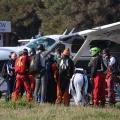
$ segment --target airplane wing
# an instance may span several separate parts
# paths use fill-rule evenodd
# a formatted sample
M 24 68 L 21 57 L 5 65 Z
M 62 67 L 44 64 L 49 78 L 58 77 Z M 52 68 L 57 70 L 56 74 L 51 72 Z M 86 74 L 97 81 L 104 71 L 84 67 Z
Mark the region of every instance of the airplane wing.
M 115 22 L 117 23 L 114 23 L 98 27 L 92 29 L 79 32 L 79 36 L 80 35 L 87 38 L 88 36 L 90 39 L 91 40 L 109 40 L 120 44 L 120 38 L 119 40 L 120 36 L 120 22 Z
M 74 57 L 73 60 L 75 64 L 79 58 L 88 46 L 89 45 L 91 41 L 96 40 L 109 40 L 117 43 L 120 44 L 120 22 L 115 22 L 117 23 L 114 23 L 98 27 L 88 30 L 86 30 L 76 33 L 78 34 L 86 39 L 85 41 Z

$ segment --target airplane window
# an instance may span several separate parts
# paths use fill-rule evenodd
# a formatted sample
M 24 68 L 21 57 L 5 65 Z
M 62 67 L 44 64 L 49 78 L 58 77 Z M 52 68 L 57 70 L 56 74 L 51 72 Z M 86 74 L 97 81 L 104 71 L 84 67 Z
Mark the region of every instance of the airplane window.
M 71 46 L 71 51 L 72 53 L 76 53 L 82 45 L 84 42 L 83 40 L 79 39 L 74 39 Z
M 51 51 L 54 52 L 55 52 L 55 49 L 57 48 L 58 50 L 58 47 L 61 51 L 62 53 L 65 49 L 65 45 L 63 44 L 59 44 L 61 45 L 57 45 L 57 47 Z
M 25 45 L 30 48 L 35 48 L 36 49 L 39 44 L 43 44 L 47 50 L 48 49 L 55 43 L 55 40 L 52 39 L 47 37 L 43 37 L 39 38 L 39 39 L 34 41 L 27 44 Z
M 97 47 L 101 49 L 101 50 L 107 48 L 111 49 L 111 48 L 115 46 L 115 43 L 108 40 L 95 40 L 97 41 L 92 41 L 90 44 L 90 48 L 95 47 Z

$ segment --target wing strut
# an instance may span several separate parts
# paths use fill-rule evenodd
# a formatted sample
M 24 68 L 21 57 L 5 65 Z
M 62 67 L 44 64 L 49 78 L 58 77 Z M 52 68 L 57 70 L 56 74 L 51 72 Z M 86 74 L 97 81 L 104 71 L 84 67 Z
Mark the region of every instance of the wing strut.
M 91 41 L 92 40 L 86 39 L 82 46 L 81 47 L 76 54 L 73 59 L 74 64 L 76 64 L 76 63 L 82 54 L 89 45 Z

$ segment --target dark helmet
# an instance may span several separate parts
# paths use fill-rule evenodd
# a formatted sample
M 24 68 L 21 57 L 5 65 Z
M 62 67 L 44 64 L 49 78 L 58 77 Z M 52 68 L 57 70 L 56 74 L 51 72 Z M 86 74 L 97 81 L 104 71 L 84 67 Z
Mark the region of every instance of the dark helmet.
M 102 53 L 104 53 L 108 55 L 109 56 L 110 56 L 110 52 L 108 48 L 104 49 L 103 49 Z
M 23 49 L 23 54 L 29 55 L 28 54 L 28 50 L 27 49 Z
M 34 56 L 36 53 L 36 52 L 35 48 L 31 48 L 30 51 L 30 56 Z
M 45 47 L 41 44 L 40 43 L 37 47 L 37 50 L 40 50 L 45 51 Z
M 31 48 L 30 50 L 30 54 L 32 51 L 35 55 L 36 53 L 36 52 L 35 48 Z
M 9 54 L 9 58 L 11 58 L 11 55 L 15 52 L 10 52 Z

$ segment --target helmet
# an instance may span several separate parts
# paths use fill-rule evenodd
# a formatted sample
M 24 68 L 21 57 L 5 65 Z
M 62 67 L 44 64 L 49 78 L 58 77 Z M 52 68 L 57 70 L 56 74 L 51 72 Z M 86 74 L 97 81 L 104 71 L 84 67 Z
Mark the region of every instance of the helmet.
M 9 54 L 9 58 L 11 58 L 11 55 L 15 52 L 10 52 Z
M 99 48 L 98 47 L 94 47 L 90 49 L 91 55 L 92 57 L 96 56 L 99 52 Z
M 29 55 L 28 54 L 28 50 L 27 49 L 23 49 L 23 54 Z
M 110 52 L 108 48 L 104 49 L 103 49 L 102 53 L 104 53 L 108 55 L 109 57 L 110 53 Z
M 36 53 L 36 52 L 35 48 L 31 48 L 30 51 L 30 56 L 34 56 Z
M 32 51 L 35 55 L 36 53 L 36 52 L 35 48 L 31 48 L 30 50 L 30 54 Z
M 41 44 L 40 44 L 37 46 L 37 50 L 41 50 L 45 51 L 45 49 L 43 45 Z

